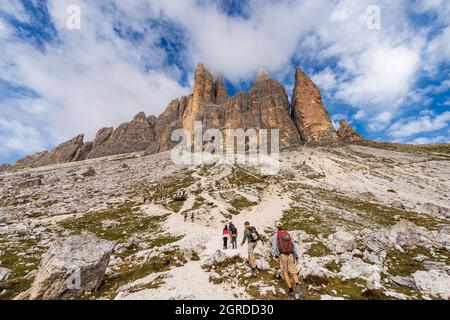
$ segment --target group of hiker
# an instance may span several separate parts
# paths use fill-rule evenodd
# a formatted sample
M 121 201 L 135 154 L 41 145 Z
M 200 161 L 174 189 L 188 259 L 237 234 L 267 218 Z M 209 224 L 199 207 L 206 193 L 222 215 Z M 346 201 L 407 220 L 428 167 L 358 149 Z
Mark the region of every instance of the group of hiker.
M 188 218 L 188 213 L 186 212 L 184 212 L 184 222 L 186 222 Z M 193 211 L 191 214 L 190 220 L 191 218 L 191 222 L 194 222 L 195 216 Z
M 237 243 L 238 231 L 237 229 L 231 221 L 229 224 L 225 226 L 222 233 L 223 241 L 223 246 L 224 250 L 228 250 L 228 242 L 229 240 L 232 247 L 232 249 L 237 249 Z
M 290 294 L 294 294 L 296 299 L 301 299 L 303 295 L 299 282 L 299 267 L 298 262 L 299 258 L 296 246 L 290 234 L 285 230 L 281 222 L 277 222 L 276 225 L 277 232 L 270 238 L 270 242 L 272 249 L 272 253 L 274 257 L 279 264 L 282 276 L 288 288 Z M 249 222 L 244 222 L 244 232 L 241 246 L 244 246 L 247 241 L 248 249 L 248 260 L 246 260 L 246 264 L 251 270 L 252 275 L 256 275 L 256 266 L 254 252 L 259 240 L 264 243 L 266 242 L 259 234 L 255 227 L 251 226 Z M 237 229 L 231 221 L 223 230 L 223 241 L 224 249 L 227 249 L 228 238 L 230 239 L 234 250 L 237 248 L 237 241 L 238 233 Z M 290 274 L 293 278 L 291 282 Z

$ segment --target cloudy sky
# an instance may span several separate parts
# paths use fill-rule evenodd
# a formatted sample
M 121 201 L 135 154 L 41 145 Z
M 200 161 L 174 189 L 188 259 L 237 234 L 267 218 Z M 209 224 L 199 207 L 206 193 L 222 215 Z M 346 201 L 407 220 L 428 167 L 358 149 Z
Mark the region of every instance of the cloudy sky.
M 345 117 L 362 133 L 371 139 L 411 143 L 450 142 L 450 0 L 302 0 L 294 1 L 246 0 L 106 0 L 102 1 L 76 0 L 0 0 L 0 162 L 12 162 L 24 155 L 50 148 L 80 133 L 85 133 L 87 139 L 92 139 L 99 127 L 119 125 L 140 111 L 157 115 L 163 111 L 170 100 L 191 92 L 193 73 L 198 62 L 204 62 L 212 72 L 224 74 L 230 93 L 248 89 L 258 70 L 265 68 L 291 92 L 293 85 L 295 67 L 301 67 L 315 80 L 323 92 L 327 106 L 335 122 Z M 73 20 L 74 6 L 80 9 L 80 29 L 67 28 Z

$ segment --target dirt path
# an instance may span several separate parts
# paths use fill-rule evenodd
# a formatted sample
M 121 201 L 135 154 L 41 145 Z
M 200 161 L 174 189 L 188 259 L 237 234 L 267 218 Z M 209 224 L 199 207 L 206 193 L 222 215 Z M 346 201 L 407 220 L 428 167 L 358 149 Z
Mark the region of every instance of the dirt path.
M 243 288 L 232 288 L 223 284 L 215 285 L 209 282 L 210 273 L 203 270 L 201 266 L 206 260 L 218 250 L 222 249 L 222 228 L 204 226 L 198 222 L 183 222 L 182 216 L 178 214 L 172 214 L 166 222 L 165 227 L 169 233 L 184 234 L 184 238 L 177 243 L 181 248 L 189 248 L 195 246 L 204 246 L 204 250 L 200 255 L 200 261 L 190 261 L 183 266 L 174 268 L 160 275 L 164 282 L 158 289 L 147 289 L 131 293 L 123 292 L 116 299 L 146 300 L 155 299 L 222 299 L 231 300 L 249 298 Z M 279 186 L 271 186 L 263 193 L 261 202 L 257 205 L 234 217 L 233 221 L 240 232 L 238 241 L 239 245 L 237 250 L 228 249 L 224 252 L 230 256 L 238 255 L 243 257 L 247 255 L 246 246 L 240 247 L 241 236 L 244 222 L 248 220 L 262 232 L 268 227 L 273 227 L 275 221 L 282 217 L 282 211 L 289 207 L 290 200 L 287 194 L 282 194 Z M 191 204 L 193 200 L 190 200 L 186 207 Z

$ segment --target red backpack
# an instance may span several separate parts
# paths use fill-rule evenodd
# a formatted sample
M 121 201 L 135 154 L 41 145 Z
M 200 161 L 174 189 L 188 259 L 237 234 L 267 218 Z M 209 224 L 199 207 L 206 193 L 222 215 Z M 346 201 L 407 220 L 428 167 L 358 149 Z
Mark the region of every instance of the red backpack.
M 293 246 L 292 239 L 288 232 L 286 231 L 278 231 L 277 234 L 277 238 L 278 248 L 281 254 L 292 254 L 293 249 L 292 251 Z

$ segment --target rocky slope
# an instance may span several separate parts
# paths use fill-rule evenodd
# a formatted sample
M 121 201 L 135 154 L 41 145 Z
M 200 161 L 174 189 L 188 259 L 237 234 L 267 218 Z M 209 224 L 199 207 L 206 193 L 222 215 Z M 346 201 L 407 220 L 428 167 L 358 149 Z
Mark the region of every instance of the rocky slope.
M 258 74 L 250 92 L 240 92 L 230 97 L 220 74 L 215 79 L 203 64 L 199 64 L 195 73 L 193 94 L 172 101 L 160 116 L 146 116 L 143 112 L 136 115 L 132 121 L 123 124 L 116 128 L 101 128 L 92 142 L 84 142 L 84 136 L 80 135 L 64 143 L 52 150 L 38 153 L 24 158 L 11 165 L 0 166 L 0 172 L 13 171 L 32 167 L 71 162 L 145 150 L 150 154 L 167 151 L 174 146 L 170 136 L 175 129 L 184 128 L 193 135 L 195 121 L 202 121 L 204 129 L 214 128 L 221 129 L 280 129 L 280 148 L 291 148 L 306 144 L 314 144 L 335 143 L 342 140 L 354 142 L 359 139 L 338 135 L 333 126 L 322 100 L 319 89 L 300 69 L 296 70 L 294 92 L 291 105 L 283 86 L 263 71 Z M 348 132 L 348 123 L 343 130 Z
M 258 273 L 253 279 L 243 263 L 247 248 L 222 251 L 221 232 L 224 224 L 232 219 L 242 233 L 243 221 L 250 220 L 266 238 L 273 234 L 275 221 L 282 220 L 299 244 L 301 269 L 300 273 L 307 299 L 450 299 L 450 150 L 448 145 L 418 147 L 371 143 L 370 146 L 350 145 L 319 147 L 301 147 L 281 154 L 281 171 L 275 176 L 263 176 L 255 165 L 239 166 L 214 160 L 199 166 L 173 165 L 168 152 L 145 156 L 143 151 L 128 154 L 48 166 L 0 175 L 0 299 L 20 299 L 50 297 L 55 298 L 77 297 L 86 299 L 289 299 L 268 245 L 259 245 L 256 250 Z M 87 271 L 89 281 L 82 280 L 83 289 L 65 296 L 64 284 L 70 265 L 75 264 Z M 50 279 L 61 287 L 50 287 L 46 279 Z M 174 103 L 172 112 L 178 112 L 181 105 Z M 209 79 L 204 87 L 209 89 Z

